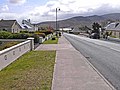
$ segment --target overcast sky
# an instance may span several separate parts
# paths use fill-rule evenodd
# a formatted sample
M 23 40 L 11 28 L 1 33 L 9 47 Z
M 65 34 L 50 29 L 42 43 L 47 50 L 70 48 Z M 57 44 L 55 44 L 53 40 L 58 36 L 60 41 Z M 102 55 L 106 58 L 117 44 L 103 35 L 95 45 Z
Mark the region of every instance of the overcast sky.
M 58 18 L 59 20 L 68 18 L 76 16 L 84 16 L 95 15 L 99 15 L 111 13 L 120 13 L 120 0 L 0 0 L 0 19 L 18 19 L 16 20 L 21 21 L 23 19 L 31 19 L 32 22 L 35 23 L 46 21 L 55 21 L 55 10 L 56 8 L 60 8 L 60 11 L 58 11 Z

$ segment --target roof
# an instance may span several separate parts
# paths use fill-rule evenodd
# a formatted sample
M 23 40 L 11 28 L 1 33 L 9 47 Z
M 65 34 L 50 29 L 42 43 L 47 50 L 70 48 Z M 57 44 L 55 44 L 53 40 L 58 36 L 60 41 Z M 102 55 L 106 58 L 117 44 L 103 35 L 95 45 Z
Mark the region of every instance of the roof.
M 120 31 L 120 22 L 113 22 L 115 23 L 111 23 L 105 27 L 106 29 L 106 30 L 119 31 Z
M 11 28 L 16 21 L 17 20 L 0 20 L 0 28 Z
M 26 24 L 25 24 L 21 26 L 23 27 L 21 28 L 26 29 L 32 29 L 32 27 Z
M 71 31 L 74 32 L 80 32 L 80 31 L 78 27 L 76 27 Z

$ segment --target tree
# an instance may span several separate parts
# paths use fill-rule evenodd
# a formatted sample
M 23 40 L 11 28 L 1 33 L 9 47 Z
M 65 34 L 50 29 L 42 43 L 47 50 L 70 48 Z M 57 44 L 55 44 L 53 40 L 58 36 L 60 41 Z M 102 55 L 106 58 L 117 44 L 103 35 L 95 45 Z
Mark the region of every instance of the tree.
M 95 22 L 94 22 L 92 26 L 93 30 L 92 33 L 98 33 L 99 34 L 100 33 L 99 28 L 101 28 L 101 25 L 99 23 Z

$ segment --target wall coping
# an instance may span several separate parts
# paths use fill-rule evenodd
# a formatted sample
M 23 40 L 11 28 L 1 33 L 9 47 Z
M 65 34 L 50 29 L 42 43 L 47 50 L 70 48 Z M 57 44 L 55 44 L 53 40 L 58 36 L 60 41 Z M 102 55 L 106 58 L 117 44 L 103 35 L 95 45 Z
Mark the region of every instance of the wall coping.
M 14 49 L 25 44 L 30 42 L 30 40 L 27 40 L 27 41 L 20 43 L 9 48 L 3 49 L 5 50 L 0 51 L 0 55 L 4 54 L 5 53 Z

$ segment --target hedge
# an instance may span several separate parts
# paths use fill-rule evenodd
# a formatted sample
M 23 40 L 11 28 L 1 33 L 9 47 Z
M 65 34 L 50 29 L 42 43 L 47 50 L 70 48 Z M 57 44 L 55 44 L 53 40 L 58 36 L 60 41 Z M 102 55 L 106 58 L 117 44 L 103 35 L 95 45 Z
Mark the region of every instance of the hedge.
M 0 39 L 8 39 L 10 35 L 11 37 L 12 33 L 4 31 L 0 31 Z
M 44 30 L 40 31 L 36 31 L 39 33 L 44 33 L 46 35 L 53 33 L 53 31 L 49 30 Z
M 9 32 L 5 31 L 0 31 L 0 39 L 27 39 L 29 37 L 33 37 L 36 44 L 37 43 L 39 42 L 39 35 L 26 33 L 17 33 L 13 34 Z

